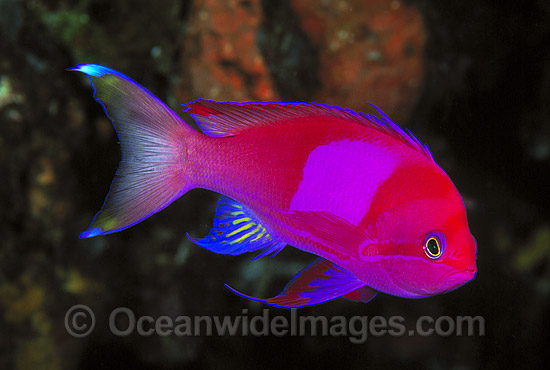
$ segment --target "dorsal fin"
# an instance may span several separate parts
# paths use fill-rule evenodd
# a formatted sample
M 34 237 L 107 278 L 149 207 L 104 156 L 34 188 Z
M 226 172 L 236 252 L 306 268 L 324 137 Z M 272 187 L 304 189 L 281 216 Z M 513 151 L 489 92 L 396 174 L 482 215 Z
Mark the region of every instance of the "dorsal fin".
M 369 103 L 378 113 L 380 117 L 366 113 L 353 111 L 349 109 L 315 103 L 246 102 L 242 103 L 224 102 L 218 102 L 202 99 L 196 99 L 185 105 L 186 111 L 192 115 L 201 129 L 207 136 L 220 137 L 232 136 L 251 127 L 262 125 L 272 125 L 288 119 L 315 116 L 321 116 L 338 118 L 353 121 L 378 130 L 383 133 L 390 136 L 423 154 L 428 158 L 434 160 L 428 148 L 424 145 L 409 131 L 404 131 L 379 109 L 374 105 Z

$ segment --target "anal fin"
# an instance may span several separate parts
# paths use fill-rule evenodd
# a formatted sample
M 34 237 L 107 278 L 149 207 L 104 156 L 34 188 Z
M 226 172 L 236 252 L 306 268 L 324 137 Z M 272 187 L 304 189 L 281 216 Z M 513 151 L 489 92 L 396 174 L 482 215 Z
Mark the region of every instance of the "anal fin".
M 295 308 L 322 303 L 351 293 L 364 286 L 365 284 L 353 274 L 325 259 L 319 258 L 297 274 L 285 287 L 281 293 L 275 297 L 264 299 L 251 297 L 237 291 L 226 284 L 228 288 L 237 294 L 245 298 L 275 306 L 287 308 Z

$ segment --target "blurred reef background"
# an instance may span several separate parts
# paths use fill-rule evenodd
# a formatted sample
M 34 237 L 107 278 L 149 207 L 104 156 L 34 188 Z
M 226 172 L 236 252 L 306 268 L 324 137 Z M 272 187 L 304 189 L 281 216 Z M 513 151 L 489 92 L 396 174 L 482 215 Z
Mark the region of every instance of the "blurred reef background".
M 0 0 L 0 255 L 0 368 L 5 369 L 278 369 L 337 368 L 350 369 L 458 369 L 547 368 L 550 337 L 550 9 L 549 1 L 325 0 L 160 0 L 156 1 L 56 0 Z M 103 202 L 120 157 L 115 131 L 95 100 L 86 77 L 64 70 L 84 62 L 104 64 L 135 79 L 180 113 L 179 104 L 198 98 L 238 101 L 254 100 L 315 101 L 365 111 L 371 101 L 426 143 L 460 190 L 468 208 L 470 227 L 478 242 L 478 273 L 475 280 L 455 292 L 418 301 L 380 295 L 367 305 L 341 300 L 299 310 L 302 315 L 386 316 L 401 315 L 412 322 L 422 315 L 482 315 L 486 322 L 486 336 L 370 337 L 365 344 L 352 344 L 346 337 L 238 337 L 114 336 L 108 329 L 108 315 L 115 307 L 129 307 L 138 315 L 240 315 L 244 307 L 254 316 L 265 307 L 241 299 L 223 287 L 226 282 L 254 296 L 267 297 L 278 293 L 292 276 L 314 257 L 287 247 L 279 256 L 250 262 L 251 254 L 235 257 L 212 254 L 192 244 L 185 235 L 202 236 L 209 231 L 217 195 L 196 189 L 138 227 L 105 237 L 78 240 Z M 71 337 L 64 328 L 64 314 L 73 304 L 86 304 L 94 310 L 97 320 L 95 331 L 83 340 Z M 270 308 L 271 315 L 289 315 L 285 310 Z

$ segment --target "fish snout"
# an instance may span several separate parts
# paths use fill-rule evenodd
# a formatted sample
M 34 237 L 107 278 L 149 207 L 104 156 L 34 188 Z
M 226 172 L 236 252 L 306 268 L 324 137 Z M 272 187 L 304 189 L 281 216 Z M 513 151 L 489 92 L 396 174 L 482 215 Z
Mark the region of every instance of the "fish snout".
M 464 269 L 454 270 L 443 276 L 440 280 L 440 285 L 443 289 L 443 292 L 448 292 L 453 290 L 467 283 L 472 280 L 475 276 L 477 272 L 477 268 L 474 262 L 474 264 L 468 266 Z

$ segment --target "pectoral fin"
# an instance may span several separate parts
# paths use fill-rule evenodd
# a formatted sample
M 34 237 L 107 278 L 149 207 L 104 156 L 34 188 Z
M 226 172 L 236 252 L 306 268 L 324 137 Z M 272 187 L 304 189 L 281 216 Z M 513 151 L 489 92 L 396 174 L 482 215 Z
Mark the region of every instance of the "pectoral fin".
M 275 297 L 264 299 L 251 297 L 237 291 L 226 284 L 228 288 L 240 296 L 256 301 L 280 307 L 289 308 L 294 308 L 322 303 L 351 293 L 364 286 L 364 283 L 351 273 L 344 269 L 325 259 L 319 258 L 297 274 L 285 287 L 281 293 Z
M 297 230 L 307 232 L 311 238 L 318 240 L 321 244 L 325 245 L 330 252 L 339 252 L 353 257 L 357 257 L 360 246 L 372 242 L 372 241 L 365 231 L 361 230 L 356 226 L 344 219 L 326 211 L 294 211 L 289 214 L 290 218 Z

